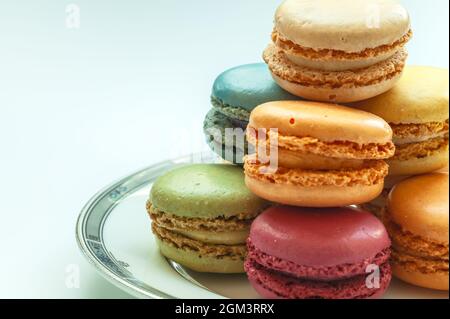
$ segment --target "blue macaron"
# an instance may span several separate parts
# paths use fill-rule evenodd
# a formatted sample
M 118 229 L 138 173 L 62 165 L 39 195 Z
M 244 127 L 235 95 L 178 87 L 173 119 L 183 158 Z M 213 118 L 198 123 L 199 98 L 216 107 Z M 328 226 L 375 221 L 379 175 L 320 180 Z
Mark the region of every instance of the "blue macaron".
M 244 136 L 240 138 L 231 136 L 226 134 L 226 128 L 232 128 L 236 134 L 244 132 L 247 126 L 250 114 L 253 109 L 259 105 L 267 102 L 283 100 L 299 100 L 299 98 L 285 91 L 275 83 L 266 64 L 262 63 L 257 63 L 239 66 L 228 70 L 219 75 L 214 83 L 211 96 L 211 100 L 213 107 L 208 113 L 205 118 L 203 127 L 207 143 L 213 151 L 226 160 L 242 166 L 243 161 L 243 157 L 247 154 L 248 146 Z
M 211 100 L 214 107 L 223 114 L 231 118 L 243 121 L 247 121 L 252 110 L 259 105 L 267 102 L 283 100 L 298 100 L 299 98 L 285 91 L 275 83 L 266 64 L 262 63 L 256 63 L 239 66 L 228 70 L 219 75 L 214 83 L 212 91 Z

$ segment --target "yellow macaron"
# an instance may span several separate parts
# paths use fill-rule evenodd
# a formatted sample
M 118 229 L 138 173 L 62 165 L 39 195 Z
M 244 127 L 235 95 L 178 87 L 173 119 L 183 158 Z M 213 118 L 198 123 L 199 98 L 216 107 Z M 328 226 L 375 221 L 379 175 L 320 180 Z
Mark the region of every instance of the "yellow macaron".
M 439 68 L 420 66 L 407 66 L 402 78 L 393 89 L 381 95 L 368 100 L 355 103 L 349 105 L 380 116 L 388 122 L 393 130 L 393 140 L 396 145 L 396 155 L 388 161 L 390 168 L 390 175 L 414 175 L 432 172 L 445 167 L 448 163 L 449 103 L 449 93 L 448 70 Z

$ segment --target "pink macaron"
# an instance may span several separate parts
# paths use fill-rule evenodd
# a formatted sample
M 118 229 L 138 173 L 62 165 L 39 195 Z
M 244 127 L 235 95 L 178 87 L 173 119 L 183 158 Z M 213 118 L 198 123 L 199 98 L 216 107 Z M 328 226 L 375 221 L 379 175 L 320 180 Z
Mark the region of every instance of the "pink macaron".
M 248 254 L 245 264 L 245 269 L 252 285 L 259 294 L 266 298 L 306 299 L 313 298 L 340 299 L 377 298 L 383 295 L 391 280 L 391 269 L 389 263 L 391 243 L 384 225 L 370 213 L 352 207 L 319 209 L 284 206 L 273 206 L 256 218 L 252 225 L 248 242 Z

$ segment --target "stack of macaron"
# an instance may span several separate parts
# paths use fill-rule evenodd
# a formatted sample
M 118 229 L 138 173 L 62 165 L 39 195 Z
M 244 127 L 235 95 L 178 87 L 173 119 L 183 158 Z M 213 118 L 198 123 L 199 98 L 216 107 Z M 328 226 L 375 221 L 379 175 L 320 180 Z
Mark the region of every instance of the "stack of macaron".
M 268 209 L 254 220 L 247 243 L 249 252 L 245 265 L 250 282 L 264 298 L 375 298 L 381 296 L 391 281 L 390 254 L 390 241 L 383 223 L 368 212 L 350 206 L 368 202 L 379 196 L 383 189 L 388 170 L 386 160 L 394 155 L 395 147 L 392 141 L 392 130 L 384 120 L 374 114 L 334 104 L 300 101 L 278 101 L 263 104 L 255 108 L 251 114 L 247 133 L 249 143 L 255 145 L 256 153 L 246 156 L 244 165 L 246 186 L 253 192 L 263 198 L 282 205 Z M 366 280 L 372 270 L 379 274 L 375 284 L 368 285 Z M 275 160 L 277 166 L 271 171 L 272 162 L 261 160 L 261 151 L 266 159 Z M 278 144 L 275 150 L 269 146 L 273 143 Z
M 379 298 L 388 289 L 392 275 L 411 284 L 434 289 L 448 290 L 448 172 L 414 176 L 448 168 L 448 71 L 431 67 L 405 66 L 407 55 L 405 45 L 412 36 L 408 12 L 395 0 L 285 0 L 276 12 L 271 44 L 263 53 L 264 63 L 242 65 L 223 72 L 214 82 L 211 98 L 212 108 L 205 117 L 203 130 L 209 147 L 227 162 L 223 164 L 196 164 L 179 167 L 161 176 L 153 185 L 147 206 L 156 240 L 163 255 L 194 271 L 218 273 L 247 273 L 248 280 L 263 298 L 319 298 L 336 299 Z
M 229 162 L 242 165 L 244 156 L 247 154 L 247 142 L 245 138 L 245 132 L 251 111 L 257 106 L 266 102 L 282 100 L 294 100 L 298 98 L 279 87 L 272 78 L 268 67 L 263 63 L 255 63 L 235 67 L 224 72 L 217 77 L 213 85 L 211 97 L 211 103 L 213 107 L 206 115 L 203 128 L 207 143 L 214 152 Z M 226 129 L 232 129 L 236 130 L 226 134 Z

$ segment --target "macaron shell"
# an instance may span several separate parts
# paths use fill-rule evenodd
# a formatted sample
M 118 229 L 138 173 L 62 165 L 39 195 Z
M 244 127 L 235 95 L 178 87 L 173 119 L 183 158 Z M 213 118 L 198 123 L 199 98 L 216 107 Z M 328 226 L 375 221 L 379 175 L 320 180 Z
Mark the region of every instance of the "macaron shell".
M 335 281 L 317 281 L 297 279 L 293 277 L 287 276 L 280 272 L 273 272 L 259 266 L 248 260 L 245 263 L 245 268 L 250 282 L 257 292 L 265 298 L 271 299 L 275 298 L 286 299 L 350 299 L 373 298 L 378 298 L 382 296 L 388 287 L 392 277 L 391 270 L 389 263 L 383 264 L 380 268 L 380 277 L 379 288 L 368 288 L 366 281 L 366 275 L 358 276 L 343 280 Z
M 176 168 L 160 177 L 154 184 L 151 191 L 151 200 L 153 205 L 158 210 L 178 216 L 194 218 L 213 218 L 221 216 L 229 217 L 241 214 L 246 214 L 254 216 L 268 206 L 267 202 L 259 198 L 248 190 L 245 185 L 244 176 L 242 169 L 236 166 L 224 164 L 195 164 L 191 165 L 187 165 Z
M 272 291 L 268 289 L 261 283 L 255 280 L 253 280 L 249 279 L 249 281 L 257 293 L 261 296 L 266 299 L 270 299 L 274 300 L 279 299 L 283 299 L 282 297 L 276 294 Z M 366 299 L 378 299 L 382 297 L 387 289 L 387 287 L 386 286 L 385 290 L 379 289 L 379 292 L 374 294 L 372 297 Z
M 388 262 L 391 256 L 390 248 L 386 248 L 384 251 L 380 252 L 374 257 L 361 260 L 359 263 L 337 265 L 335 266 L 316 266 L 314 267 L 301 265 L 276 257 L 272 255 L 268 255 L 255 247 L 252 242 L 251 237 L 247 241 L 247 248 L 248 252 L 246 258 L 259 265 L 274 272 L 281 272 L 285 274 L 299 279 L 323 281 L 329 281 L 342 280 L 358 276 L 367 274 L 367 270 L 370 265 L 376 265 L 380 266 Z
M 278 156 L 278 165 L 282 167 L 295 169 L 297 168 L 307 170 L 332 170 L 355 169 L 363 168 L 365 161 L 362 159 L 350 159 L 333 157 L 304 152 L 293 151 L 282 147 L 279 141 Z
M 449 179 L 448 174 L 433 173 L 431 174 L 414 177 L 401 182 L 394 187 L 389 195 L 387 206 L 387 210 L 392 220 L 404 229 L 416 235 L 426 239 L 430 239 L 448 245 L 449 239 Z
M 219 258 L 204 256 L 193 250 L 178 248 L 158 239 L 155 239 L 160 250 L 161 254 L 173 261 L 177 262 L 188 268 L 198 272 L 217 273 L 244 273 L 243 263 L 243 259 L 228 257 Z
M 449 158 L 449 154 L 448 145 L 444 148 L 436 151 L 429 155 L 425 157 L 415 157 L 405 160 L 388 159 L 387 162 L 389 165 L 389 176 L 416 175 L 428 173 L 438 170 L 445 167 L 448 163 Z
M 326 71 L 341 71 L 362 69 L 381 62 L 393 56 L 398 49 L 397 45 L 380 54 L 370 57 L 363 54 L 359 57 L 354 57 L 351 59 L 345 59 L 339 56 L 333 59 L 330 55 L 326 55 L 321 59 L 312 59 L 295 53 L 288 50 L 285 51 L 286 57 L 295 64 L 301 66 L 312 69 L 316 69 Z
M 380 195 L 383 189 L 383 183 L 366 186 L 367 185 L 344 186 L 324 185 L 313 187 L 304 187 L 296 185 L 270 183 L 246 176 L 245 181 L 247 186 L 254 193 L 262 198 L 270 201 L 287 205 L 310 207 L 330 207 L 354 205 L 365 203 L 374 199 Z
M 238 165 L 242 165 L 244 156 L 247 154 L 248 144 L 244 133 L 247 125 L 246 121 L 235 120 L 225 115 L 216 109 L 211 109 L 204 118 L 203 129 L 206 139 L 206 141 L 209 146 L 214 152 L 227 161 Z M 242 132 L 242 140 L 235 139 L 230 135 L 226 134 L 226 128 L 233 129 L 237 134 Z
M 388 124 L 378 116 L 365 112 L 334 104 L 302 101 L 277 101 L 263 104 L 254 109 L 250 117 L 249 125 L 254 129 L 264 128 L 268 130 L 272 128 L 278 129 L 278 133 L 285 135 L 303 137 L 309 136 L 324 141 L 332 142 L 337 140 L 353 142 L 358 144 L 377 143 L 381 144 L 390 143 L 392 139 L 392 130 Z
M 333 88 L 327 87 L 304 85 L 286 80 L 274 74 L 273 75 L 274 80 L 285 90 L 297 96 L 308 100 L 332 103 L 348 103 L 366 100 L 384 93 L 392 89 L 402 76 L 401 72 L 382 80 L 374 84 L 362 85 L 363 86 L 343 87 Z
M 367 99 L 383 93 L 394 85 L 401 75 L 407 59 L 408 55 L 407 51 L 403 48 L 399 49 L 395 54 L 386 60 L 362 69 L 339 71 L 329 71 L 317 69 L 313 69 L 298 65 L 291 61 L 283 50 L 273 44 L 269 44 L 263 53 L 263 59 L 268 65 L 274 78 L 280 86 L 293 94 L 314 100 L 335 102 L 354 102 L 359 101 L 363 98 Z
M 423 66 L 406 66 L 402 77 L 392 90 L 376 97 L 349 105 L 377 115 L 381 117 L 389 123 L 398 124 L 417 124 L 433 122 L 442 122 L 449 119 L 449 74 L 447 69 Z
M 449 291 L 449 274 L 444 272 L 431 273 L 427 274 L 423 273 L 419 271 L 408 271 L 400 265 L 394 263 L 392 267 L 393 272 L 394 276 L 408 283 L 421 287 L 438 290 Z
M 284 100 L 297 100 L 297 97 L 285 91 L 276 84 L 272 78 L 269 70 L 266 64 L 262 63 L 256 63 L 239 66 L 226 71 L 219 76 L 215 81 L 213 86 L 212 95 L 214 98 L 219 100 L 224 104 L 231 107 L 240 108 L 250 112 L 257 106 L 269 101 Z
M 277 30 L 290 40 L 302 46 L 315 49 L 330 49 L 351 52 L 360 52 L 367 48 L 373 48 L 383 45 L 391 45 L 410 30 L 410 21 L 408 12 L 397 1 L 389 0 L 317 0 L 313 1 L 307 0 L 287 0 L 282 3 L 275 14 L 275 26 Z M 370 27 L 376 22 L 376 27 Z
M 176 230 L 177 233 L 186 237 L 209 244 L 216 244 L 235 245 L 244 243 L 248 237 L 249 233 L 249 228 L 244 230 L 228 231 L 206 230 Z
M 235 120 L 248 122 L 249 116 L 250 116 L 250 112 L 242 108 L 234 107 L 224 103 L 219 99 L 214 97 L 211 97 L 211 103 L 213 107 L 213 108 L 232 120 Z
M 251 227 L 250 237 L 255 247 L 265 253 L 300 265 L 313 266 L 332 266 L 360 262 L 364 259 L 373 257 L 390 246 L 390 241 L 385 228 L 381 222 L 370 213 L 352 208 L 315 209 L 284 206 L 276 206 L 268 209 L 256 218 Z

